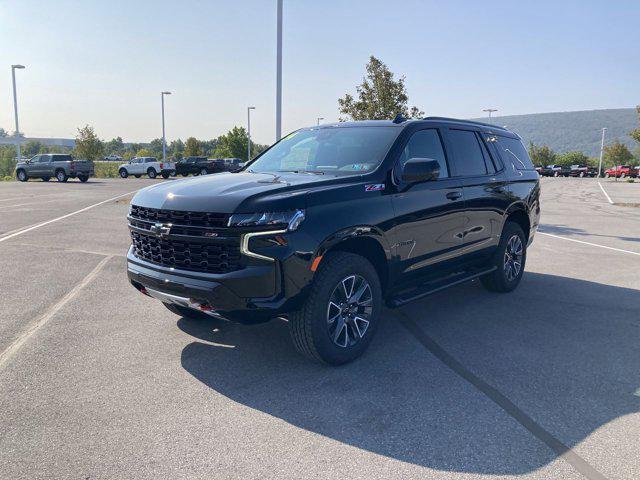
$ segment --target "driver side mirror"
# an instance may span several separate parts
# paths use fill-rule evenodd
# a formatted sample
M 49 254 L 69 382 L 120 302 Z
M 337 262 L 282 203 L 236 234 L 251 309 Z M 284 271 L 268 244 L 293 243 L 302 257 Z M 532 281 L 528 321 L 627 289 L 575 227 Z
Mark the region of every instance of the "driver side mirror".
M 403 165 L 400 177 L 403 183 L 413 184 L 437 179 L 440 172 L 440 166 L 437 161 L 427 158 L 411 158 Z

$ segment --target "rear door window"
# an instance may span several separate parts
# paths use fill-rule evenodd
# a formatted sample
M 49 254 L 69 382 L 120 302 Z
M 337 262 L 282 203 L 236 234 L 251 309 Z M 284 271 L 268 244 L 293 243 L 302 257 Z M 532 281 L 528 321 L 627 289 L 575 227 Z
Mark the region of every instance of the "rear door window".
M 519 139 L 512 138 L 496 135 L 496 146 L 504 162 L 513 164 L 517 170 L 534 170 L 534 167 L 526 149 Z
M 449 137 L 454 156 L 455 172 L 457 176 L 475 176 L 487 174 L 487 169 L 479 141 L 474 131 L 454 129 L 449 129 Z

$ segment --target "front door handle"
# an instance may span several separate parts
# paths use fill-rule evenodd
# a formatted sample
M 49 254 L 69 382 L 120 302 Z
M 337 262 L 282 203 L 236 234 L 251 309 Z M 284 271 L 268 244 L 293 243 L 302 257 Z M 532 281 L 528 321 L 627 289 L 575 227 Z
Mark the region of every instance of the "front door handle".
M 446 198 L 450 200 L 456 200 L 462 197 L 462 193 L 458 191 L 451 191 L 453 192 L 449 192 L 446 194 Z

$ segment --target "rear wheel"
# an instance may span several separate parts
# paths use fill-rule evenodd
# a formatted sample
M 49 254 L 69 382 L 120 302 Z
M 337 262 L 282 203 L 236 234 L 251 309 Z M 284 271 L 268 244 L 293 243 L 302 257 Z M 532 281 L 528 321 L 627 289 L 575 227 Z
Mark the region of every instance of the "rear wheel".
M 523 275 L 526 261 L 526 239 L 523 231 L 519 224 L 512 222 L 507 222 L 504 227 L 500 242 L 491 265 L 497 268 L 491 273 L 480 278 L 485 289 L 496 292 L 509 292 L 515 289 L 518 285 Z
M 147 174 L 150 179 L 155 179 L 157 175 L 157 173 L 155 169 L 154 168 L 150 168 L 147 170 Z
M 200 171 L 200 175 L 207 175 L 208 173 L 208 172 L 206 168 L 202 168 Z
M 68 178 L 69 178 L 65 171 L 63 170 L 58 170 L 55 175 L 58 182 L 67 182 Z
M 16 172 L 17 179 L 22 182 L 24 182 L 28 181 L 29 177 L 28 176 L 24 170 L 21 169 Z
M 173 304 L 166 303 L 162 302 L 164 306 L 173 313 L 182 317 L 202 320 L 207 319 L 211 319 L 214 318 L 202 312 L 196 310 L 181 306 Z
M 122 168 L 119 170 L 119 174 L 121 178 L 127 178 L 128 176 L 128 171 L 126 169 Z
M 162 172 L 161 174 L 162 178 L 167 179 L 170 177 L 170 173 L 168 172 Z
M 89 177 L 85 175 L 78 175 L 78 178 L 81 182 L 86 183 L 88 181 Z
M 40 179 L 44 182 L 48 182 L 50 179 L 50 177 L 43 177 Z
M 315 276 L 309 296 L 301 309 L 288 317 L 291 336 L 296 349 L 305 356 L 328 364 L 337 365 L 355 360 L 366 350 L 377 328 L 382 304 L 382 293 L 379 279 L 376 270 L 366 258 L 354 254 L 343 252 L 336 252 L 326 256 Z

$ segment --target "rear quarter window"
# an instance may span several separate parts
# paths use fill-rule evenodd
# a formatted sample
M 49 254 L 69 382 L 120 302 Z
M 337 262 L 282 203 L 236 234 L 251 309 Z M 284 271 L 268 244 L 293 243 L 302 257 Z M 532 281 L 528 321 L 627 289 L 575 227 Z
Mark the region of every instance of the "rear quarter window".
M 495 143 L 501 157 L 506 164 L 511 163 L 518 170 L 534 170 L 534 167 L 526 149 L 519 139 L 510 138 L 497 135 Z

